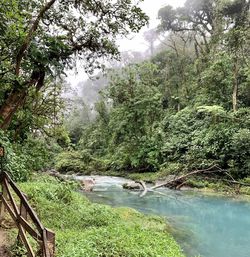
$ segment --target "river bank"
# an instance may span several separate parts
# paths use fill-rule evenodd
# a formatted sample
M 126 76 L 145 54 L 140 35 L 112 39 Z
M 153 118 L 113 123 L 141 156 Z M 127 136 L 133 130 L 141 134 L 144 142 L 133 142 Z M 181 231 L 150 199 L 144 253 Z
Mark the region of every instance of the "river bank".
M 109 257 L 117 257 L 121 256 L 134 257 L 140 256 L 147 257 L 155 256 L 168 257 L 185 257 L 181 249 L 169 232 L 169 226 L 164 218 L 159 218 L 158 216 L 146 215 L 130 208 L 113 208 L 106 205 L 93 203 L 81 194 L 77 192 L 78 188 L 75 182 L 60 182 L 56 179 L 46 175 L 34 175 L 31 181 L 18 184 L 22 191 L 27 194 L 29 200 L 34 207 L 43 224 L 56 232 L 56 240 L 57 256 L 62 257 L 80 257 L 85 256 L 94 257 L 98 256 Z
M 96 184 L 92 192 L 83 192 L 92 202 L 108 204 L 112 206 L 127 206 L 147 214 L 159 215 L 163 217 L 168 217 L 171 227 L 176 231 L 172 231 L 175 238 L 184 250 L 184 253 L 189 257 L 199 256 L 208 257 L 245 257 L 250 255 L 250 249 L 248 241 L 250 228 L 249 218 L 250 207 L 250 203 L 239 197 L 232 197 L 228 195 L 216 194 L 204 194 L 200 192 L 171 190 L 167 188 L 161 188 L 156 190 L 159 192 L 149 192 L 144 197 L 140 197 L 140 191 L 134 191 L 123 189 L 122 185 L 128 179 L 113 177 L 95 177 Z M 77 179 L 86 179 L 90 177 L 80 177 Z M 236 244 L 231 244 L 232 240 Z
M 215 177 L 208 178 L 204 176 L 196 176 L 198 175 L 188 178 L 183 186 L 179 188 L 181 190 L 199 192 L 202 194 L 210 194 L 231 196 L 236 197 L 240 196 L 250 200 L 250 186 L 247 186 L 226 182 Z M 103 171 L 99 172 L 97 171 L 90 174 L 82 172 L 76 174 L 69 172 L 68 175 L 89 176 L 100 176 L 119 177 L 124 178 L 135 181 L 140 181 L 140 180 L 153 185 L 163 183 L 169 175 L 167 175 L 161 172 L 147 172 L 139 173 L 116 171 Z M 243 183 L 250 184 L 250 179 L 246 177 L 245 179 L 238 181 Z

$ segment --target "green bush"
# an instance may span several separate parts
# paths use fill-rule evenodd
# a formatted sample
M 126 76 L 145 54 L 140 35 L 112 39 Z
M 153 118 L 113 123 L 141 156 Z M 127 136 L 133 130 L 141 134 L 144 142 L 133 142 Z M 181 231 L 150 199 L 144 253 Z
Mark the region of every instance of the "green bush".
M 62 173 L 74 172 L 75 173 L 85 173 L 86 169 L 86 165 L 83 157 L 82 159 L 81 156 L 80 152 L 74 151 L 69 151 L 67 152 L 63 152 L 59 154 L 56 158 L 56 162 L 55 166 L 56 170 L 57 170 Z
M 28 170 L 34 171 L 45 170 L 50 168 L 54 166 L 54 161 L 56 154 L 57 154 L 63 149 L 52 139 L 46 139 L 42 137 L 40 138 L 36 138 L 32 136 L 28 136 L 27 139 L 20 143 L 16 144 L 15 145 L 16 153 L 25 155 L 27 160 L 26 165 Z
M 3 161 L 3 169 L 7 171 L 15 181 L 26 181 L 30 175 L 30 172 L 27 166 L 28 159 L 26 155 L 17 151 L 16 152 L 15 145 L 11 143 L 7 135 L 1 129 L 0 131 L 0 145 L 5 147 L 5 157 Z
M 12 177 L 16 181 L 27 181 L 32 171 L 37 171 L 51 168 L 54 164 L 55 154 L 61 151 L 61 149 L 53 140 L 47 141 L 43 138 L 37 139 L 31 136 L 27 137 L 24 141 L 20 142 L 11 142 L 7 134 L 0 130 L 0 145 L 4 146 L 6 154 L 4 161 L 4 168 Z
M 243 128 L 234 133 L 231 140 L 231 153 L 230 151 L 231 160 L 229 161 L 230 169 L 230 170 L 233 175 L 233 176 L 242 178 L 250 175 L 250 131 L 249 129 L 245 129 Z
M 99 171 L 99 172 L 106 169 L 107 164 L 104 160 L 97 158 L 93 156 L 87 151 L 81 150 L 83 151 L 69 151 L 60 153 L 56 158 L 56 162 L 55 167 L 60 173 L 76 173 L 89 174 L 93 172 Z

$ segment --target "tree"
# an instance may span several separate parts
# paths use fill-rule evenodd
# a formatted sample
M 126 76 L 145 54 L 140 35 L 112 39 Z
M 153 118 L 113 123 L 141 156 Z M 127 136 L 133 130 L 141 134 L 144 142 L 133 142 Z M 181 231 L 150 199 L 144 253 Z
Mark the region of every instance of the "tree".
M 190 32 L 197 46 L 201 52 L 209 52 L 208 37 L 212 35 L 215 29 L 215 22 L 214 11 L 215 7 L 213 2 L 216 2 L 213 0 L 187 0 L 184 6 L 176 9 L 169 5 L 164 7 L 160 9 L 158 15 L 160 19 L 161 23 L 159 29 L 162 31 L 185 32 Z
M 240 85 L 244 85 L 247 80 L 246 70 L 249 70 L 249 62 L 248 58 L 249 54 L 249 15 L 250 1 L 246 0 L 222 1 L 224 0 L 187 0 L 184 7 L 173 9 L 170 5 L 159 10 L 159 17 L 161 21 L 160 31 L 170 31 L 182 37 L 183 32 L 188 33 L 194 42 L 195 51 L 197 56 L 197 78 L 196 83 L 198 86 L 198 92 L 201 88 L 203 93 L 208 89 L 209 94 L 216 93 L 223 94 L 217 99 L 226 103 L 225 98 L 230 98 L 232 108 L 235 112 L 238 107 L 238 98 Z M 204 77 L 209 77 L 210 85 L 206 79 L 203 84 L 206 88 L 202 89 L 201 82 Z M 202 96 L 203 99 L 212 99 L 212 97 L 204 98 L 204 94 Z M 231 96 L 227 93 L 231 91 Z M 220 56 L 218 52 L 222 53 Z
M 4 97 L 1 103 L 0 112 L 1 121 L 0 128 L 4 129 L 8 128 L 14 114 L 23 103 L 30 89 L 34 88 L 38 91 L 44 86 L 44 82 L 46 77 L 62 74 L 65 68 L 72 68 L 75 61 L 74 57 L 77 56 L 85 61 L 85 68 L 88 72 L 92 72 L 94 68 L 101 66 L 98 60 L 104 57 L 118 57 L 118 51 L 115 41 L 117 35 L 126 35 L 131 32 L 138 32 L 140 28 L 147 23 L 148 18 L 136 4 L 132 4 L 131 0 L 118 1 L 104 0 L 106 1 L 96 0 L 85 1 L 83 0 L 51 0 L 47 1 L 25 0 L 15 0 L 11 1 L 3 0 L 0 10 L 0 16 L 3 21 L 0 27 L 1 36 L 0 41 L 1 53 L 0 62 L 0 79 L 1 87 L 5 87 Z
M 143 33 L 144 38 L 148 43 L 150 51 L 151 56 L 153 56 L 155 49 L 155 43 L 158 38 L 158 36 L 159 36 L 157 31 L 155 30 L 157 29 L 151 29 Z
M 233 25 L 229 30 L 226 36 L 226 46 L 229 53 L 233 61 L 233 70 L 232 68 L 233 76 L 233 85 L 232 102 L 233 112 L 237 111 L 238 107 L 238 101 L 239 85 L 245 80 L 246 80 L 244 72 L 244 68 L 247 67 L 249 71 L 249 47 L 250 39 L 249 35 L 250 31 L 250 11 L 249 13 L 250 5 L 250 1 L 244 0 L 238 0 L 229 3 L 223 7 L 223 12 Z
M 41 89 L 38 93 L 35 89 L 30 90 L 23 104 L 22 108 L 18 109 L 13 117 L 12 122 L 9 127 L 10 133 L 14 141 L 18 140 L 22 141 L 27 138 L 30 133 L 47 136 L 51 138 L 55 136 L 56 132 L 62 125 L 62 121 L 64 116 L 64 112 L 66 103 L 66 99 L 62 96 L 65 88 L 65 82 L 62 80 L 57 79 L 57 80 L 46 81 L 45 85 Z

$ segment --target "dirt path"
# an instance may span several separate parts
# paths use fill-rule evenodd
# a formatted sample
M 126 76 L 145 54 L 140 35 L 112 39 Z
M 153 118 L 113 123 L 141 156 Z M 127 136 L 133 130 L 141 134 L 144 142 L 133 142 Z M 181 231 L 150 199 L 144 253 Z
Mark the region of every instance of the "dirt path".
M 9 257 L 9 255 L 7 251 L 7 245 L 8 247 L 7 238 L 6 232 L 2 229 L 0 227 L 0 256 L 3 257 Z

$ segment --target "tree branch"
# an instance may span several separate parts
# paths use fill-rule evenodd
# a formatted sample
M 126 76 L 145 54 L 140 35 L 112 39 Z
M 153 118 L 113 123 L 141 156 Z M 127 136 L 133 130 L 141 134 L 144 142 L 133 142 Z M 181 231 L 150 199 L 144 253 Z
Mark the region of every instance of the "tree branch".
M 200 170 L 196 170 L 183 175 L 175 178 L 171 180 L 165 182 L 158 185 L 156 185 L 150 188 L 150 189 L 154 189 L 168 185 L 181 181 L 184 179 L 185 179 L 190 176 L 193 175 L 201 173 L 211 173 L 218 172 L 218 170 L 221 171 L 223 171 L 218 167 L 216 166 L 218 165 L 214 165 L 206 169 Z M 215 169 L 213 168 L 217 168 L 217 170 L 213 170 Z
M 24 54 L 28 47 L 34 35 L 34 32 L 37 30 L 39 23 L 46 11 L 50 9 L 52 5 L 57 1 L 55 0 L 51 0 L 43 6 L 40 11 L 30 28 L 28 34 L 25 39 L 17 55 L 16 62 L 15 73 L 18 77 L 19 76 L 21 63 L 24 56 Z

